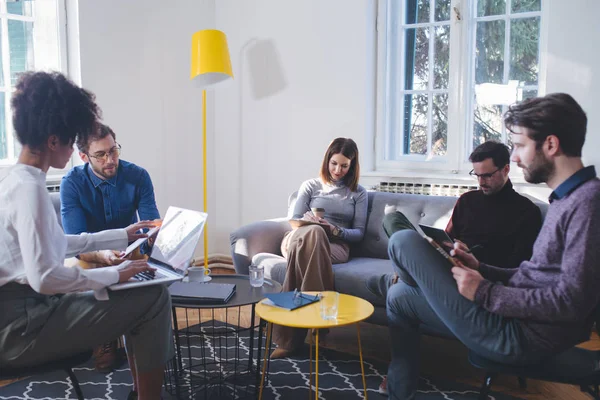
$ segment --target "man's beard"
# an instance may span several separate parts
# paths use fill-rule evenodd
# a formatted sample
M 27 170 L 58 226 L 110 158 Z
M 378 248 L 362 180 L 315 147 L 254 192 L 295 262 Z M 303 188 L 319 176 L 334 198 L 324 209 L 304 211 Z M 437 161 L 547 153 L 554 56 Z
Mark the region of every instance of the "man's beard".
M 110 166 L 111 165 L 107 166 L 105 165 L 101 167 L 98 167 L 94 165 L 92 165 L 92 167 L 94 171 L 97 175 L 99 175 L 105 179 L 109 179 L 115 176 L 117 172 L 118 166 L 117 162 L 116 164 L 115 162 L 112 166 L 114 166 L 114 173 L 110 174 L 105 172 L 104 169 Z
M 524 177 L 527 182 L 536 184 L 539 183 L 543 183 L 547 182 L 553 176 L 555 172 L 555 165 L 546 159 L 541 151 L 537 151 L 535 156 L 532 162 L 529 167 L 523 167 Z

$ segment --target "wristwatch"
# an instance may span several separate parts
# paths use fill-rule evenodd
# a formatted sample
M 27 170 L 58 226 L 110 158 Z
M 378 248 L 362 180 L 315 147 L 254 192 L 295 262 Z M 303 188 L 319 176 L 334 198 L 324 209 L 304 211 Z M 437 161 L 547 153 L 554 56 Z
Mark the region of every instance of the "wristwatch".
M 334 226 L 332 230 L 332 235 L 335 237 L 340 237 L 342 233 L 342 229 L 336 226 Z

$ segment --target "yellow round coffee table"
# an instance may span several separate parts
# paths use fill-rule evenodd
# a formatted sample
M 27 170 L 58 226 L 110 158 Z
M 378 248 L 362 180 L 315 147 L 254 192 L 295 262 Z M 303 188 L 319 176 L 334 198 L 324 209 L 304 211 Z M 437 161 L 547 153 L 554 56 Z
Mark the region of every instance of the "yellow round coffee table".
M 272 336 L 273 324 L 296 328 L 315 329 L 315 398 L 318 399 L 318 361 L 319 339 L 319 329 L 339 327 L 356 323 L 360 359 L 365 398 L 367 400 L 367 394 L 361 345 L 359 323 L 371 316 L 374 311 L 373 305 L 367 301 L 357 297 L 345 294 L 339 294 L 338 317 L 333 320 L 325 320 L 320 316 L 320 302 L 314 303 L 291 311 L 263 304 L 264 300 L 257 304 L 255 311 L 259 317 L 267 321 L 267 336 L 265 346 L 265 353 L 259 395 L 259 399 L 262 399 L 262 395 L 266 369 L 268 353 Z M 309 391 L 311 386 L 312 376 L 312 340 L 311 338 L 310 357 L 311 364 L 309 383 Z M 320 292 L 303 292 L 315 295 Z

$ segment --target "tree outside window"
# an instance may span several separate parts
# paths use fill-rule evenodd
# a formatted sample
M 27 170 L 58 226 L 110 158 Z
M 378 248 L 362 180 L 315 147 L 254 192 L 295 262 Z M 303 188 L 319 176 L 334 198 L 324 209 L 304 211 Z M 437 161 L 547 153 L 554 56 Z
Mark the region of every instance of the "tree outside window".
M 388 0 L 385 15 L 385 77 L 383 150 L 377 159 L 388 165 L 409 160 L 414 167 L 416 161 L 439 161 L 434 168 L 448 169 L 448 164 L 460 165 L 459 153 L 464 158 L 478 145 L 488 140 L 508 141 L 502 122 L 502 116 L 508 105 L 525 98 L 537 96 L 539 89 L 540 51 L 541 0 L 470 0 L 464 3 L 462 12 L 457 0 Z M 457 90 L 464 94 L 463 98 L 453 95 Z
M 50 70 L 61 71 L 59 20 L 59 6 L 64 6 L 61 0 L 30 0 L 14 1 L 0 0 L 0 164 L 12 164 L 20 152 L 20 146 L 14 136 L 11 119 L 10 100 L 12 92 L 20 74 L 29 70 Z

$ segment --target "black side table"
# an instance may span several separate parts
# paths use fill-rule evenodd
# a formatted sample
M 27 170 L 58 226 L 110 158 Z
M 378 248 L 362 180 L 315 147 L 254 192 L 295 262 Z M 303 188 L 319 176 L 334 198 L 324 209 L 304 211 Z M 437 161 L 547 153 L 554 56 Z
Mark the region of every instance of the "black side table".
M 200 304 L 193 298 L 172 296 L 173 316 L 173 325 L 176 348 L 176 357 L 167 367 L 165 374 L 165 388 L 179 399 L 233 399 L 256 398 L 259 386 L 262 356 L 264 323 L 262 319 L 256 327 L 255 305 L 269 293 L 279 293 L 282 288 L 278 282 L 265 278 L 264 286 L 256 288 L 251 286 L 247 275 L 213 275 L 210 283 L 236 283 L 236 292 L 227 304 Z M 248 327 L 241 327 L 241 315 L 243 306 L 251 306 L 251 315 Z M 185 326 L 180 327 L 175 308 L 183 309 L 185 316 Z M 224 322 L 215 320 L 215 310 L 225 314 Z M 209 317 L 203 316 L 201 310 L 209 310 Z

